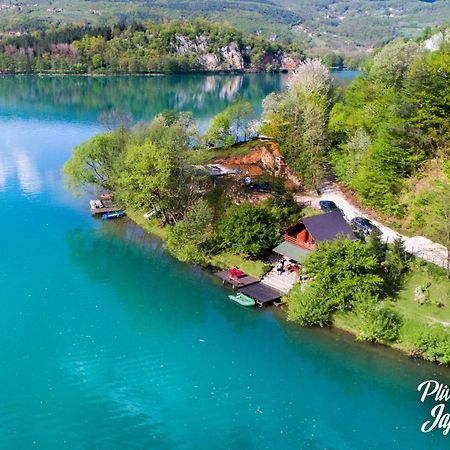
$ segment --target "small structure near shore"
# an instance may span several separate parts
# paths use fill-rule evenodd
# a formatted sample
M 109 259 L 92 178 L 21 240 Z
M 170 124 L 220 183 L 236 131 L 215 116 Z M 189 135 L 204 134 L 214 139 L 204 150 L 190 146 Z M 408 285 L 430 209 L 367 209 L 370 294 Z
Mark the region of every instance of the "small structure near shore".
M 284 234 L 284 241 L 308 250 L 313 250 L 318 242 L 333 241 L 341 237 L 345 237 L 356 241 L 356 237 L 348 224 L 343 217 L 341 211 L 334 211 L 325 214 L 304 218 L 287 228 Z
M 237 289 L 241 293 L 253 299 L 258 306 L 262 307 L 271 304 L 280 299 L 282 293 L 278 290 L 264 283 L 259 279 L 246 274 L 236 268 L 217 272 L 214 274 L 225 283 L 231 285 L 233 289 Z
M 100 215 L 117 212 L 123 211 L 123 208 L 120 207 L 112 204 L 110 201 L 103 201 L 98 199 L 96 200 L 90 200 L 89 203 L 91 210 L 91 214 L 95 216 L 96 215 Z

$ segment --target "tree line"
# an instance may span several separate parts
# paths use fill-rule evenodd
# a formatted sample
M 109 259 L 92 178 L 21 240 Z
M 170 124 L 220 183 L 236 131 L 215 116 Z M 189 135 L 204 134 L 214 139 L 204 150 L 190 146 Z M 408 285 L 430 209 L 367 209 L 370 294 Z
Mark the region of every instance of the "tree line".
M 242 56 L 245 68 L 251 68 L 255 70 L 274 69 L 278 68 L 281 55 L 286 52 L 300 58 L 302 54 L 299 48 L 291 44 L 284 46 L 260 36 L 245 35 L 233 28 L 213 23 L 200 19 L 188 21 L 180 21 L 135 23 L 125 27 L 117 25 L 110 27 L 102 26 L 76 25 L 54 26 L 44 31 L 36 31 L 17 37 L 11 37 L 0 41 L 0 71 L 11 73 L 102 73 L 111 74 L 166 73 L 208 70 L 208 64 L 199 56 L 207 54 L 215 56 L 220 59 L 220 49 L 233 42 Z

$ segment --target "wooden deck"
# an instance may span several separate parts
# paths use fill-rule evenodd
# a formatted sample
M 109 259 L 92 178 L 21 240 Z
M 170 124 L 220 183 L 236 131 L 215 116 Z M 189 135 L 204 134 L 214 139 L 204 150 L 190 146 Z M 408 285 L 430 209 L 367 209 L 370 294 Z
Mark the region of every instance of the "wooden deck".
M 97 208 L 91 209 L 91 214 L 94 215 L 101 215 L 105 213 L 109 213 L 121 211 L 124 209 L 119 207 L 113 206 L 107 206 L 109 207 Z
M 224 282 L 230 285 L 235 289 L 246 287 L 259 282 L 259 279 L 248 275 L 238 278 L 230 276 L 228 269 L 223 271 L 216 272 L 213 274 Z
M 248 296 L 254 299 L 257 305 L 261 307 L 272 304 L 281 297 L 282 294 L 277 290 L 261 282 L 258 282 L 239 289 L 239 291 Z

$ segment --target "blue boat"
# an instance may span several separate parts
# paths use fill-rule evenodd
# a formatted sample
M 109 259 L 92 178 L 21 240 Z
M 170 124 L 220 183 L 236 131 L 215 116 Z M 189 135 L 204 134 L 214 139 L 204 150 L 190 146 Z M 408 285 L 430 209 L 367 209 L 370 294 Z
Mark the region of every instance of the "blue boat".
M 113 212 L 105 213 L 102 215 L 102 219 L 105 220 L 109 220 L 118 219 L 126 216 L 126 212 L 124 211 L 116 211 L 118 212 Z

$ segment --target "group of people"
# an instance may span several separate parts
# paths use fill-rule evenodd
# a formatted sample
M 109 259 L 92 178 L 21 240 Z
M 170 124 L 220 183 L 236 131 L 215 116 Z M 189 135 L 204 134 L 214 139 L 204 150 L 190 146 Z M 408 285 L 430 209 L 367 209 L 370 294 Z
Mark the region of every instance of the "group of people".
M 299 269 L 299 265 L 296 263 L 289 260 L 284 257 L 280 257 L 276 265 L 276 268 L 278 275 L 282 275 L 286 270 L 290 272 L 297 272 Z

